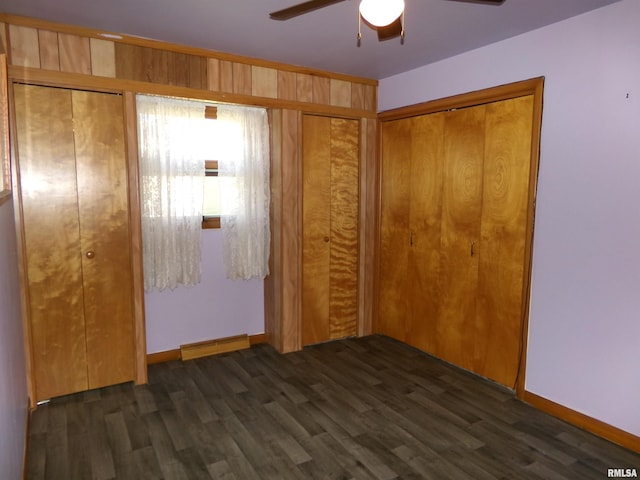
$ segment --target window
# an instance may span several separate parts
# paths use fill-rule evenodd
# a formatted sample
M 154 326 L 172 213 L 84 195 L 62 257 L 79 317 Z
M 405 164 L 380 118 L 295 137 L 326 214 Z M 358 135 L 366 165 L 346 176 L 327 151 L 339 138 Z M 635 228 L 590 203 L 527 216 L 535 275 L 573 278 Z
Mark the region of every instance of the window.
M 145 95 L 137 95 L 142 212 L 145 289 L 173 287 L 177 284 L 191 285 L 200 280 L 200 229 L 221 227 L 223 235 L 223 253 L 228 279 L 264 278 L 268 273 L 270 232 L 269 223 L 269 130 L 267 110 L 263 108 L 222 105 L 216 107 L 206 106 L 203 102 Z M 155 272 L 150 277 L 147 286 L 147 272 Z M 205 211 L 205 180 L 207 198 Z M 184 253 L 179 259 L 175 253 Z
M 203 215 L 202 228 L 207 229 L 220 228 L 221 203 L 220 194 L 220 184 L 218 174 L 218 160 L 205 160 L 205 174 L 203 204 Z M 206 145 L 203 146 L 203 151 L 210 156 L 205 158 L 219 158 L 220 151 L 216 146 L 221 141 L 220 134 L 217 122 L 209 122 L 212 134 L 206 137 Z M 208 120 L 217 120 L 217 107 L 209 105 L 205 106 L 204 117 Z M 217 140 L 214 142 L 210 141 L 213 137 Z
M 218 172 L 218 160 L 205 160 L 205 167 L 204 193 L 203 208 L 203 219 L 202 228 L 206 229 L 211 228 L 220 228 L 220 216 L 221 212 L 220 191 Z

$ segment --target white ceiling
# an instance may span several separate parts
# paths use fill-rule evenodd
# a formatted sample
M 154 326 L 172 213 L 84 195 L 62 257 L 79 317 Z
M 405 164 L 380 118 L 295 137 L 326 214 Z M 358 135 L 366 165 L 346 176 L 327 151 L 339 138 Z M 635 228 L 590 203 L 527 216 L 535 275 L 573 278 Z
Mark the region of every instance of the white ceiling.
M 9 13 L 144 37 L 213 50 L 376 79 L 380 79 L 507 38 L 613 3 L 620 0 L 506 0 L 500 6 L 449 0 L 406 0 L 405 39 L 403 46 L 398 38 L 378 43 L 376 32 L 362 24 L 362 46 L 356 46 L 359 0 L 347 0 L 286 21 L 270 20 L 268 13 L 302 2 L 302 0 L 0 0 L 0 12 Z

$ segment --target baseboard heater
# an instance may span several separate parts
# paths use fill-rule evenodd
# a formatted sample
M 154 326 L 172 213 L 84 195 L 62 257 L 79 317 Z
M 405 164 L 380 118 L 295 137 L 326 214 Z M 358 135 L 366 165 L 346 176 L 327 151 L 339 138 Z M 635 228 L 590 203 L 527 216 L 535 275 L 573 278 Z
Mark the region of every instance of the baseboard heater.
M 184 361 L 224 353 L 250 348 L 250 341 L 247 334 L 236 336 L 183 345 L 180 346 L 181 359 Z

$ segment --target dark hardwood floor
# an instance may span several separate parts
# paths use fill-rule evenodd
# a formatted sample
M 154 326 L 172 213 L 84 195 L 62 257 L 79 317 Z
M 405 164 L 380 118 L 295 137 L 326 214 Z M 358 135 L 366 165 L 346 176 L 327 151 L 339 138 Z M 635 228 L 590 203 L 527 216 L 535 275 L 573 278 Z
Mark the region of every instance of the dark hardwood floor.
M 265 344 L 248 350 L 185 362 L 173 362 L 149 366 L 149 385 L 126 384 L 54 399 L 32 413 L 27 462 L 27 479 L 77 479 L 307 479 L 605 479 L 609 468 L 640 468 L 640 456 L 543 413 L 518 401 L 509 391 L 385 337 L 373 336 L 318 345 L 297 353 L 281 355 Z

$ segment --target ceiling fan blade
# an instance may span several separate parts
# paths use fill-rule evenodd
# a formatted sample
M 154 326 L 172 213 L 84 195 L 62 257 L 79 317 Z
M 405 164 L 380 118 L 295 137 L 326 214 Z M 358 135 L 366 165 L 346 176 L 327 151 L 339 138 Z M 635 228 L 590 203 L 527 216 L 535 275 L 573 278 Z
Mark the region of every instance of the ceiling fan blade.
M 270 18 L 276 20 L 286 20 L 333 4 L 342 2 L 346 0 L 310 0 L 305 2 L 304 2 L 269 14 Z
M 400 16 L 390 24 L 386 26 L 380 27 L 375 27 L 377 31 L 378 39 L 379 41 L 383 41 L 391 39 L 397 37 L 401 35 L 403 29 L 402 20 L 402 16 Z

